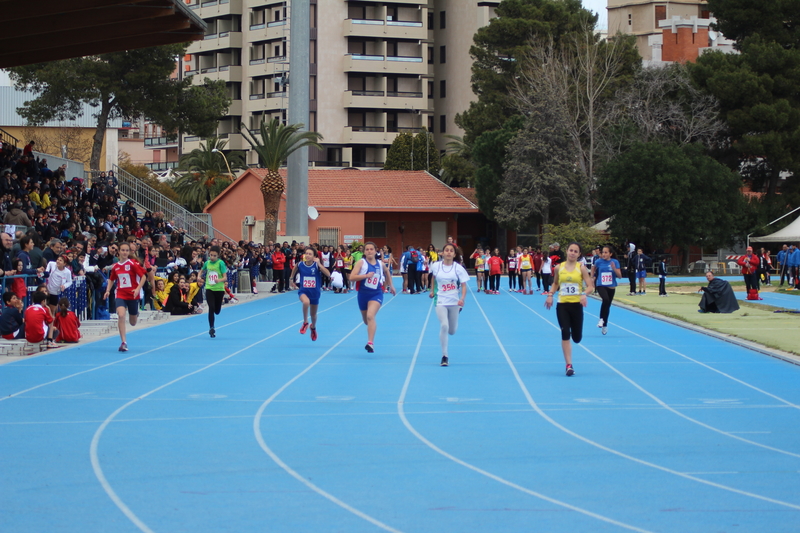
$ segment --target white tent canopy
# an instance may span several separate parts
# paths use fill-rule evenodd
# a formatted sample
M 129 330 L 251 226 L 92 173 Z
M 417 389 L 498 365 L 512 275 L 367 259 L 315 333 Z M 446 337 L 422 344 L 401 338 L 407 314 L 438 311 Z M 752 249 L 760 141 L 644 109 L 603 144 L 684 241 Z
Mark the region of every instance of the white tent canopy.
M 796 220 L 784 228 L 772 234 L 759 237 L 751 237 L 749 242 L 780 242 L 788 244 L 795 242 L 800 242 L 800 216 Z

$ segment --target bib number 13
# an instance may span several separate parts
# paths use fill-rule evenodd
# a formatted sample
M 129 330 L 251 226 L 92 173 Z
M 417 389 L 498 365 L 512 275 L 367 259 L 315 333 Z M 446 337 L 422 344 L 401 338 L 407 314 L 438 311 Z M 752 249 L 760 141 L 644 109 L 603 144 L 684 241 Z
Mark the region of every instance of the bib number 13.
M 574 296 L 579 294 L 579 288 L 578 284 L 574 283 L 567 283 L 562 285 L 560 293 L 565 296 Z

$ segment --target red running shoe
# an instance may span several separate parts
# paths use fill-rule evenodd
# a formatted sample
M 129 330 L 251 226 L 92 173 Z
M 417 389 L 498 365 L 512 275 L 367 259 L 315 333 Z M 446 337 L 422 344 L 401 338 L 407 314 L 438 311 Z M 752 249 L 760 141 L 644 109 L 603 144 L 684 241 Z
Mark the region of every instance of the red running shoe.
M 307 331 L 309 327 L 309 323 L 305 321 L 299 331 L 301 334 L 305 334 Z
M 317 334 L 316 328 L 311 328 L 311 339 L 312 341 L 316 341 L 318 337 Z

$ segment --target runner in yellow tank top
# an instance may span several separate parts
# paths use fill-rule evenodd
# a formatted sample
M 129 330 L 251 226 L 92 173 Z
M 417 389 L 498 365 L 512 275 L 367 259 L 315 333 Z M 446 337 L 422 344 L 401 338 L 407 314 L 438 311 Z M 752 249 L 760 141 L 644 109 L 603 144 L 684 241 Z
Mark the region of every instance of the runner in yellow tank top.
M 572 364 L 572 348 L 570 342 L 570 336 L 576 344 L 582 340 L 583 316 L 583 307 L 587 306 L 587 295 L 594 291 L 593 281 L 586 267 L 582 264 L 577 262 L 582 253 L 581 246 L 577 243 L 571 243 L 567 249 L 567 260 L 556 268 L 554 281 L 551 291 L 547 296 L 545 307 L 551 309 L 553 302 L 553 293 L 559 291 L 559 299 L 556 310 L 562 337 L 562 349 L 566 365 L 566 376 L 574 376 L 574 370 Z M 586 293 L 583 292 L 583 282 L 586 282 Z

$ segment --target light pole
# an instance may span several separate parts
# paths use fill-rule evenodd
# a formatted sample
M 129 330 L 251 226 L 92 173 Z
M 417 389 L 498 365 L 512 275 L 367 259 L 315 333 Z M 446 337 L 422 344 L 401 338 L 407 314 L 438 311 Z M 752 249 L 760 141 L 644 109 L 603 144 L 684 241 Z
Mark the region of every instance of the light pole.
M 227 159 L 223 152 L 222 152 L 216 148 L 214 148 L 213 150 L 212 148 L 212 153 L 218 153 L 222 156 L 224 160 L 230 176 L 231 180 L 232 180 L 236 179 L 232 172 Z

